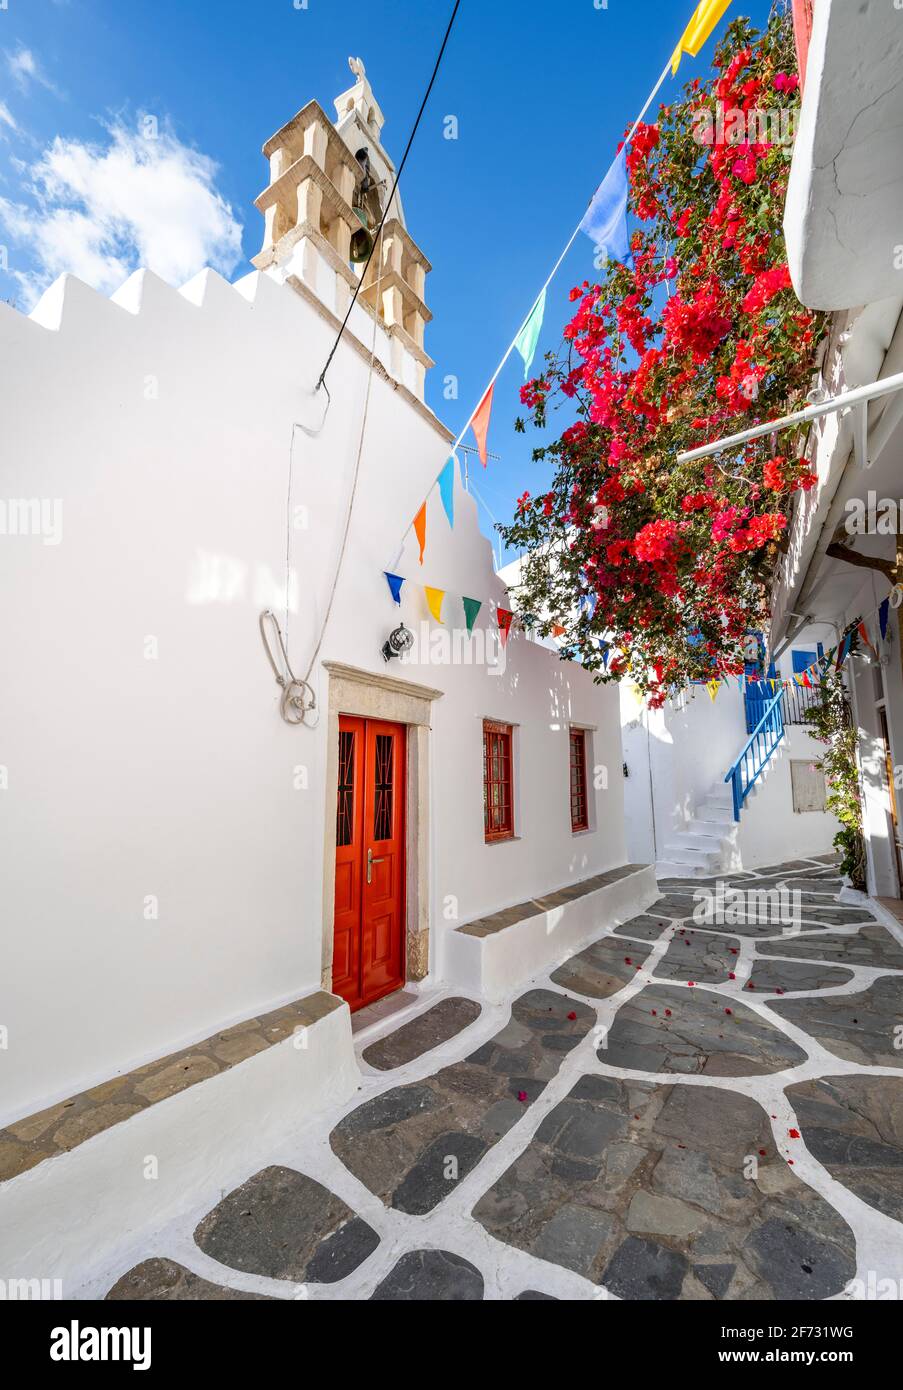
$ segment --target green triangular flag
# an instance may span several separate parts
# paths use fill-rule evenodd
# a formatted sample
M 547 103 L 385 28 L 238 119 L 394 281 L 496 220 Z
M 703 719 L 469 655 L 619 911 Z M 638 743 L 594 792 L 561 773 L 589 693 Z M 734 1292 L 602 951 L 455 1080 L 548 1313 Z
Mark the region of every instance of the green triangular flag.
M 528 376 L 535 353 L 544 317 L 546 292 L 544 288 L 534 305 L 529 317 L 517 338 L 515 345 L 525 361 L 525 381 Z
M 467 627 L 468 636 L 472 634 L 475 621 L 482 606 L 482 602 L 471 598 L 463 597 L 462 599 Z

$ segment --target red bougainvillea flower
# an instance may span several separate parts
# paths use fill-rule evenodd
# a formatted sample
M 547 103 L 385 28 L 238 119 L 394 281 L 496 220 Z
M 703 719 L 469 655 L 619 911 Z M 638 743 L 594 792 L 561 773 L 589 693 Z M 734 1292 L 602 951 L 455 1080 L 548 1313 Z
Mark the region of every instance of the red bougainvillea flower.
M 812 472 L 804 459 L 789 459 L 783 456 L 776 456 L 764 462 L 762 474 L 763 486 L 767 489 L 778 493 L 799 490 L 810 490 L 818 481 L 816 474 Z
M 553 479 L 540 499 L 522 499 L 505 541 L 524 555 L 520 598 L 523 606 L 574 633 L 575 593 L 596 595 L 595 607 L 582 613 L 566 655 L 576 656 L 603 682 L 631 676 L 655 708 L 686 684 L 742 673 L 744 635 L 766 623 L 771 580 L 788 522 L 790 496 L 816 482 L 788 434 L 782 455 L 760 441 L 713 459 L 677 460 L 695 447 L 788 412 L 805 397 L 826 319 L 798 304 L 792 288 L 782 230 L 789 168 L 786 150 L 749 135 L 750 123 L 728 135 L 725 112 L 749 113 L 767 104 L 793 114 L 800 106 L 793 29 L 787 14 L 776 7 L 763 33 L 737 18 L 716 50 L 714 77 L 690 83 L 684 99 L 662 107 L 656 120 L 640 126 L 627 149 L 632 263 L 609 262 L 598 282 L 573 287 L 562 350 L 520 394 L 534 424 L 548 435 L 553 410 L 564 409 L 563 428 L 537 451 Z M 726 138 L 700 138 L 700 129 L 721 119 Z M 551 587 L 547 559 L 551 552 L 560 557 Z
M 752 288 L 744 298 L 741 307 L 746 314 L 757 313 L 769 304 L 783 290 L 791 288 L 789 268 L 785 263 L 767 270 L 758 275 Z
M 668 519 L 651 522 L 640 530 L 635 539 L 633 549 L 638 559 L 653 564 L 665 559 L 670 553 L 677 531 L 677 523 Z

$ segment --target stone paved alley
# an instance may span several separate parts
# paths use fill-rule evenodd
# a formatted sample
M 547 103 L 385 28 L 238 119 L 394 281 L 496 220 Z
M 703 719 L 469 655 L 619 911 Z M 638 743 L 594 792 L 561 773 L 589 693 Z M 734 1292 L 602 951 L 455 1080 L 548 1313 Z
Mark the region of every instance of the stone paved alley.
M 903 1279 L 903 1051 L 897 1046 L 903 1007 L 903 947 L 864 907 L 841 904 L 837 870 L 824 860 L 801 860 L 725 881 L 741 891 L 785 886 L 800 893 L 801 917 L 790 930 L 758 919 L 752 904 L 731 925 L 693 925 L 694 892 L 706 883 L 670 880 L 648 913 L 612 929 L 500 1007 L 454 996 L 423 1003 L 361 1042 L 362 1088 L 352 1102 L 318 1119 L 233 1192 L 214 1194 L 197 1218 L 160 1232 L 139 1263 L 86 1294 L 117 1299 L 643 1299 L 722 1300 L 850 1297 L 850 1280 Z

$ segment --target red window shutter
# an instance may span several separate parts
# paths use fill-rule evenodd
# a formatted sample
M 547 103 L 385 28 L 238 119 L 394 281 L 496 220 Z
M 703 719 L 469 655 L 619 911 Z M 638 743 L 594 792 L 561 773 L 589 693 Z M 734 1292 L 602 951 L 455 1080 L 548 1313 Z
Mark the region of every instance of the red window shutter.
M 586 731 L 573 729 L 570 732 L 570 794 L 571 826 L 574 833 L 587 830 L 589 826 L 586 757 Z
M 511 726 L 491 723 L 485 720 L 483 730 L 484 752 L 484 819 L 485 837 L 487 842 L 513 838 L 514 833 L 513 814 L 513 784 L 512 731 Z

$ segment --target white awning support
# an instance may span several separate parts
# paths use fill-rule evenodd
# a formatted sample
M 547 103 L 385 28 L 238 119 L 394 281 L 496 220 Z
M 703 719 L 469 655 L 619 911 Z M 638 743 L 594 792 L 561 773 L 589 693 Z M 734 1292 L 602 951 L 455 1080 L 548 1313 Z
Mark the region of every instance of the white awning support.
M 858 408 L 856 427 L 857 458 L 863 468 L 870 468 L 867 427 L 867 406 L 870 401 L 899 392 L 903 387 L 903 372 L 875 382 L 852 389 L 775 420 L 726 437 L 721 440 L 678 454 L 678 463 L 686 463 L 716 455 L 776 432 L 811 422 L 831 414 Z

